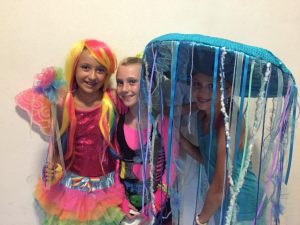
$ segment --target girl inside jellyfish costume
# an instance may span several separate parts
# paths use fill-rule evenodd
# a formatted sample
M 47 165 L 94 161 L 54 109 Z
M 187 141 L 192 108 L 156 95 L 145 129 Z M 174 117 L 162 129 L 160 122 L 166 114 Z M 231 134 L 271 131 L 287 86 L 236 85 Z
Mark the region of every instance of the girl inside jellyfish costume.
M 128 217 L 124 220 L 124 224 L 171 224 L 172 221 L 170 209 L 170 203 L 168 199 L 168 192 L 175 178 L 175 158 L 178 152 L 178 146 L 174 137 L 172 149 L 169 182 L 167 184 L 167 170 L 166 166 L 167 156 L 167 142 L 169 121 L 166 116 L 158 120 L 149 126 L 147 119 L 148 115 L 145 113 L 144 106 L 139 105 L 140 87 L 140 81 L 142 65 L 142 60 L 137 57 L 128 57 L 121 62 L 118 68 L 116 76 L 117 90 L 118 96 L 128 108 L 128 113 L 120 115 L 117 130 L 117 138 L 120 151 L 121 164 L 119 173 L 121 181 L 124 185 L 132 215 Z M 147 152 L 147 145 L 153 143 L 153 148 Z M 133 223 L 133 221 L 139 221 L 139 223 Z
M 218 78 L 214 86 L 213 69 L 213 63 L 214 53 L 202 51 L 197 54 L 203 54 L 203 56 L 198 58 L 196 52 L 194 56 L 194 68 L 192 74 L 192 96 L 198 107 L 197 113 L 198 141 L 198 146 L 195 146 L 184 137 L 181 138 L 181 143 L 184 149 L 197 160 L 203 164 L 210 184 L 206 194 L 204 204 L 202 209 L 196 217 L 196 223 L 200 225 L 205 224 L 215 215 L 215 220 L 220 220 L 218 211 L 225 197 L 224 193 L 226 182 L 224 179 L 225 169 L 226 148 L 224 116 L 221 110 L 221 102 L 220 79 Z M 251 222 L 255 217 L 256 211 L 257 193 L 259 193 L 258 200 L 261 201 L 263 193 L 263 189 L 257 191 L 258 183 L 257 178 L 253 170 L 252 162 L 250 160 L 245 176 L 243 185 L 238 195 L 237 202 L 239 209 L 237 216 L 237 224 L 245 224 L 245 220 Z M 238 160 L 233 173 L 233 179 L 238 176 L 238 172 L 240 168 L 243 154 L 245 127 L 242 123 L 240 140 L 238 144 Z M 226 97 L 225 101 L 227 104 L 230 100 L 232 90 L 230 83 L 225 80 L 223 88 Z M 210 129 L 212 129 L 212 146 L 209 146 L 210 142 Z M 226 113 L 229 114 L 229 104 L 225 108 Z M 264 222 L 257 221 L 257 224 L 264 224 Z M 213 99 L 213 92 L 215 86 L 215 94 Z M 213 103 L 213 112 L 211 111 Z M 223 206 L 226 207 L 226 201 Z
M 199 161 L 198 169 L 194 171 L 183 170 L 176 175 L 184 180 L 190 172 L 198 179 L 196 200 L 201 203 L 199 207 L 191 210 L 181 206 L 184 199 L 189 193 L 182 193 L 178 182 L 178 201 L 171 205 L 174 224 L 186 224 L 182 219 L 186 213 L 195 218 L 193 224 L 278 224 L 282 213 L 281 198 L 282 184 L 287 184 L 291 165 L 297 101 L 297 89 L 291 73 L 280 60 L 267 50 L 237 43 L 227 40 L 200 35 L 168 34 L 151 41 L 146 47 L 144 53 L 145 68 L 142 78 L 142 89 L 151 105 L 148 109 L 152 114 L 154 118 L 163 114 L 167 103 L 169 118 L 176 122 L 181 131 L 180 137 L 181 152 L 186 152 Z M 196 125 L 195 134 L 197 140 L 192 143 L 182 131 L 181 126 L 186 125 L 180 122 L 182 116 L 188 116 L 190 120 L 187 126 L 190 133 L 192 125 Z M 186 85 L 186 93 L 179 93 L 176 86 L 179 82 Z M 182 94 L 189 96 L 189 102 L 177 103 Z M 169 125 L 169 134 L 176 132 Z M 195 121 L 190 119 L 192 114 L 196 114 Z M 178 166 L 184 165 L 180 157 Z M 166 91 L 165 86 L 171 87 Z
M 115 119 L 117 115 L 117 110 L 124 110 L 124 106 L 117 101 L 116 94 L 108 88 L 109 79 L 116 67 L 116 59 L 114 54 L 107 44 L 100 41 L 87 39 L 75 43 L 67 57 L 65 70 L 67 87 L 67 91 L 62 91 L 57 88 L 64 80 L 58 81 L 58 73 L 56 68 L 49 68 L 43 71 L 35 82 L 34 88 L 21 93 L 16 98 L 17 104 L 31 114 L 32 121 L 41 127 L 44 132 L 50 135 L 50 141 L 48 157 L 35 191 L 35 199 L 45 215 L 43 223 L 55 225 L 62 224 L 79 224 L 119 224 L 125 214 L 130 209 L 122 206 L 125 198 L 123 185 L 119 181 L 116 171 L 117 163 L 107 150 L 115 146 L 113 142 Z M 49 115 L 49 105 L 51 110 Z

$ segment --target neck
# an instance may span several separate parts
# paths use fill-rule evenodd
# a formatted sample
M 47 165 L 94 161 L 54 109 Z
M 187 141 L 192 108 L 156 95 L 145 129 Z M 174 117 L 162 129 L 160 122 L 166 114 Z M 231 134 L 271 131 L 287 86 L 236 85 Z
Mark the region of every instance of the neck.
M 92 107 L 96 105 L 100 104 L 100 103 L 102 99 L 103 94 L 101 90 L 97 93 L 90 94 L 83 92 L 79 90 L 78 89 L 75 93 L 75 102 L 78 106 L 85 107 Z
M 136 104 L 132 106 L 129 108 L 128 115 L 129 113 L 132 117 L 136 117 L 137 119 L 138 115 L 138 104 Z
M 125 124 L 131 127 L 136 128 L 137 128 L 138 120 L 138 104 L 135 105 L 130 107 L 129 110 L 125 116 Z M 146 120 L 142 118 L 147 118 L 146 115 L 145 116 L 142 109 L 141 114 L 141 123 L 142 128 L 147 126 L 143 123 L 147 121 Z
M 209 129 L 210 125 L 211 115 L 210 110 L 209 112 L 205 111 L 201 111 L 200 113 L 202 124 L 205 130 Z M 222 117 L 222 112 L 218 110 L 216 111 L 215 112 L 213 118 L 213 127 L 216 128 L 222 120 L 220 119 L 222 119 L 221 115 Z

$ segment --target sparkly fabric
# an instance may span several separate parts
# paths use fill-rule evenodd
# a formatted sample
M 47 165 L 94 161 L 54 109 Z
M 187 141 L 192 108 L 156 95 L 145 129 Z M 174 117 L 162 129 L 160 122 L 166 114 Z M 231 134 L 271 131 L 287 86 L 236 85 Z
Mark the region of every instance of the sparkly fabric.
M 115 174 L 116 166 L 116 162 L 110 155 L 107 150 L 108 146 L 101 133 L 98 125 L 101 111 L 101 107 L 97 107 L 88 110 L 76 109 L 75 114 L 77 122 L 75 131 L 73 156 L 70 167 L 60 182 L 48 188 L 39 180 L 35 193 L 35 197 L 39 206 L 45 214 L 43 224 L 48 225 L 85 225 L 89 224 L 118 225 L 124 216 L 124 212 L 128 211 L 125 205 L 123 208 L 123 202 L 126 201 L 123 185 L 119 182 L 118 174 Z
M 98 123 L 100 116 L 100 108 L 99 107 L 89 110 L 76 109 L 75 113 L 77 121 L 75 136 L 74 151 L 74 160 L 70 168 L 71 171 L 81 176 L 96 177 L 102 176 L 106 174 L 115 170 L 116 166 L 116 162 L 106 150 L 108 146 L 103 137 L 100 131 Z

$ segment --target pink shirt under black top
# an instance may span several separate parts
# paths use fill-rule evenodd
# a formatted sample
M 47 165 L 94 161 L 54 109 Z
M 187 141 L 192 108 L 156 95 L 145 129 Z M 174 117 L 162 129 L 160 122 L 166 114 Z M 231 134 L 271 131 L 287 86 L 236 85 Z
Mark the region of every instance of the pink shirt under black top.
M 125 115 L 121 115 L 119 120 L 117 130 L 118 143 L 120 148 L 120 153 L 126 159 L 132 157 L 136 158 L 138 154 L 141 155 L 139 136 L 138 130 L 134 128 L 128 126 L 124 123 L 125 119 Z M 165 168 L 165 161 L 167 158 L 168 132 L 169 125 L 169 121 L 166 117 L 162 122 L 158 124 L 158 131 L 161 138 L 164 152 L 162 157 L 158 156 L 157 161 L 155 161 L 157 174 L 161 174 L 160 177 L 156 177 L 162 182 L 162 184 L 166 185 L 167 176 L 167 172 Z M 175 160 L 178 155 L 178 143 L 173 135 L 172 144 L 171 158 L 170 173 L 170 177 L 169 185 L 172 185 L 175 179 L 176 174 L 175 169 Z M 133 171 L 128 173 L 129 177 L 131 177 L 130 173 L 135 175 L 133 176 L 139 181 L 143 181 L 142 170 L 143 165 L 140 163 L 133 163 L 133 167 L 129 166 L 128 169 L 131 169 Z M 142 130 L 141 133 L 143 145 L 147 144 L 147 130 Z M 149 179 L 149 172 L 150 166 L 147 162 L 147 171 L 146 178 Z M 126 176 L 126 172 L 125 175 L 125 179 L 129 179 Z M 127 167 L 123 169 L 125 169 L 126 171 Z M 123 179 L 123 177 L 120 178 Z M 129 178 L 130 179 L 134 178 Z

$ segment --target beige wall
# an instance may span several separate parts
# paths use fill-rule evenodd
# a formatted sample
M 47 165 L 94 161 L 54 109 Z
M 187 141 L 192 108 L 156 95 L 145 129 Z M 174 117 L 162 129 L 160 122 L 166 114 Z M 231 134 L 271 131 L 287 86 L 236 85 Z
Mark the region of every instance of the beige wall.
M 135 54 L 139 51 L 153 38 L 159 35 L 171 32 L 196 33 L 220 37 L 269 49 L 283 61 L 294 74 L 299 85 L 300 83 L 300 65 L 298 61 L 300 33 L 300 0 L 281 1 L 277 0 L 225 0 L 221 1 L 211 0 L 150 0 L 146 1 L 138 0 L 109 0 L 105 1 L 97 0 L 47 0 L 11 0 L 7 1 L 1 0 L 0 11 L 0 94 L 1 98 L 0 123 L 0 152 L 1 156 L 0 171 L 1 182 L 0 189 L 0 224 L 11 225 L 36 225 L 38 221 L 33 204 L 32 192 L 46 152 L 46 143 L 34 132 L 30 133 L 29 125 L 15 112 L 14 96 L 19 92 L 31 86 L 33 75 L 38 72 L 44 67 L 53 65 L 62 66 L 67 52 L 73 42 L 83 38 L 95 38 L 104 40 L 114 49 L 119 59 L 125 56 Z M 299 224 L 297 217 L 300 211 L 300 195 L 298 190 L 300 177 L 299 164 L 300 127 L 298 122 L 297 127 L 294 159 L 289 186 L 285 190 L 285 214 L 284 219 L 288 217 L 288 222 L 282 224 Z

